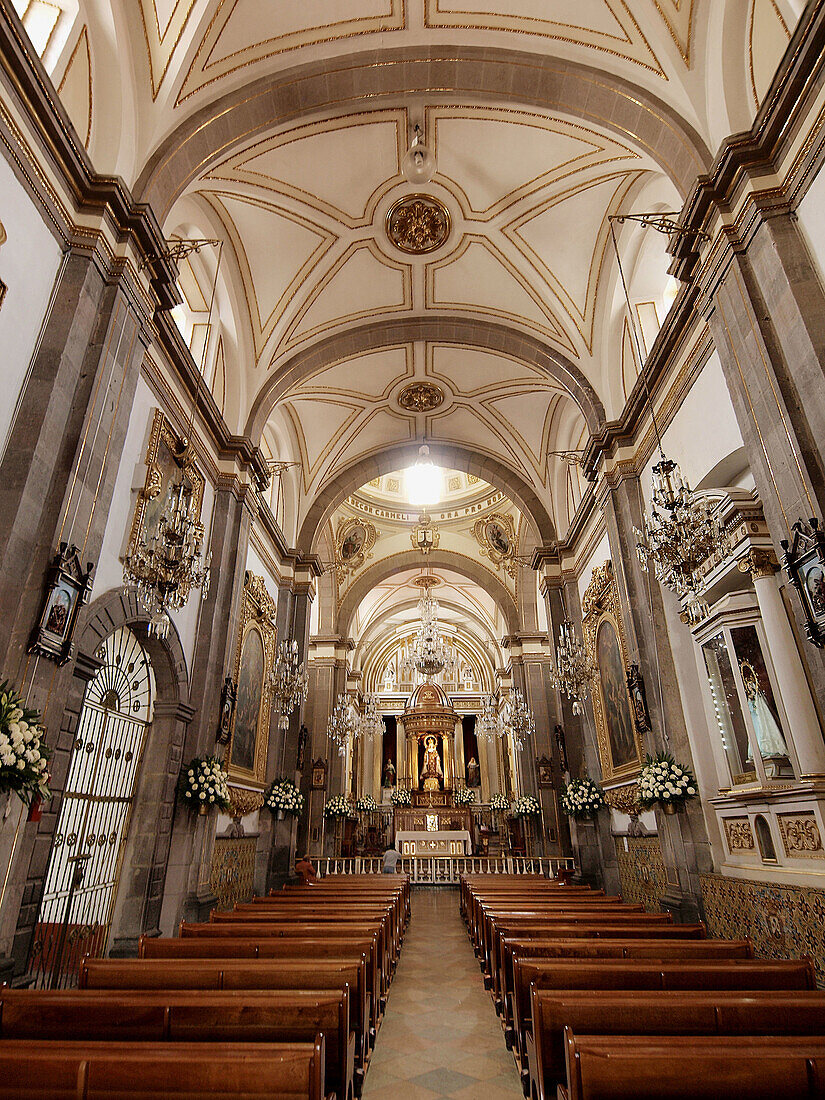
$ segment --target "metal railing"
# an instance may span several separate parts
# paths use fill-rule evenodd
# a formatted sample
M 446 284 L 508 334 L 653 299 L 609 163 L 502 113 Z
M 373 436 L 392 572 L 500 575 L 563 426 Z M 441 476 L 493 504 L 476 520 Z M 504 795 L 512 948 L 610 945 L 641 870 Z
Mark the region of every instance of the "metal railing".
M 519 857 L 503 855 L 496 857 L 474 856 L 426 856 L 404 857 L 399 862 L 399 870 L 410 875 L 411 882 L 432 885 L 457 885 L 462 874 L 540 874 L 549 878 L 555 877 L 558 870 L 575 870 L 574 857 Z M 318 857 L 317 866 L 319 876 L 349 874 L 375 874 L 383 872 L 383 857 Z

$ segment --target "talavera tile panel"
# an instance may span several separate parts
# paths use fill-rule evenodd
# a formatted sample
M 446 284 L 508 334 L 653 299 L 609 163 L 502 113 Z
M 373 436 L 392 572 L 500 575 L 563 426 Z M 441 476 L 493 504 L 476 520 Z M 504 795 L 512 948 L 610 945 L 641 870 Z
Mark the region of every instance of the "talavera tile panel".
M 819 985 L 825 986 L 825 890 L 808 887 L 777 885 L 711 874 L 700 876 L 709 936 L 733 939 L 750 936 L 757 956 L 768 958 L 799 958 L 809 954 L 813 959 Z
M 218 909 L 231 909 L 236 903 L 248 901 L 252 899 L 256 841 L 255 837 L 234 838 L 216 837 L 209 884 L 218 899 Z
M 647 912 L 661 912 L 659 899 L 666 891 L 667 887 L 665 867 L 659 842 L 657 837 L 620 837 L 615 837 L 616 850 L 622 894 L 625 901 L 644 905 Z M 624 851 L 626 839 L 628 850 Z

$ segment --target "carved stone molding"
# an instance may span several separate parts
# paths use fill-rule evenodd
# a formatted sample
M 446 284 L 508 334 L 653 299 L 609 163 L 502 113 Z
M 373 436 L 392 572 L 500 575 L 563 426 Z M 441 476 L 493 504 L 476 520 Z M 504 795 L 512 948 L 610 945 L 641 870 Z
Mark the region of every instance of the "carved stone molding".
M 228 814 L 232 819 L 240 819 L 260 809 L 263 805 L 264 797 L 262 792 L 229 785 L 230 804 Z
M 639 799 L 639 789 L 636 783 L 631 784 L 611 789 L 605 792 L 605 800 L 612 809 L 632 817 L 637 817 L 644 811 Z
M 777 821 L 786 855 L 791 858 L 818 859 L 825 859 L 825 852 L 819 827 L 814 812 L 799 812 L 786 814 L 777 814 Z
M 741 851 L 749 852 L 755 850 L 755 841 L 748 816 L 722 818 L 728 848 L 731 854 Z

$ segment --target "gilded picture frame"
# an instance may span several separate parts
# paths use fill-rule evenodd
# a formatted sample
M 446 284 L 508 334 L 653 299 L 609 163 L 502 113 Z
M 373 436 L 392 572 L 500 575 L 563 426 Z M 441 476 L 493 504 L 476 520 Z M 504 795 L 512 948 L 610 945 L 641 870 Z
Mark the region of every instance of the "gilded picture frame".
M 195 464 L 192 451 L 178 435 L 161 410 L 155 408 L 145 458 L 147 470 L 143 487 L 138 492 L 130 532 L 128 546 L 135 545 L 144 534 L 153 530 L 161 515 L 172 485 L 182 473 L 190 495 L 195 504 L 197 519 L 201 522 L 205 480 Z
M 623 780 L 637 776 L 642 765 L 643 751 L 641 735 L 634 720 L 634 708 L 627 682 L 628 657 L 626 639 L 617 586 L 612 566 L 610 559 L 593 571 L 592 579 L 582 599 L 583 615 L 583 637 L 590 656 L 598 671 L 592 687 L 592 699 L 603 782 Z
M 266 680 L 275 660 L 277 632 L 275 624 L 276 605 L 266 588 L 264 579 L 247 570 L 245 576 L 233 677 L 236 692 L 230 741 L 226 753 L 226 764 L 229 778 L 263 788 L 265 784 L 268 746 L 271 696 L 266 686 Z
M 378 532 L 373 523 L 351 516 L 339 525 L 335 537 L 335 570 L 339 584 L 343 582 L 347 575 L 356 573 L 372 555 L 372 550 L 377 540 Z

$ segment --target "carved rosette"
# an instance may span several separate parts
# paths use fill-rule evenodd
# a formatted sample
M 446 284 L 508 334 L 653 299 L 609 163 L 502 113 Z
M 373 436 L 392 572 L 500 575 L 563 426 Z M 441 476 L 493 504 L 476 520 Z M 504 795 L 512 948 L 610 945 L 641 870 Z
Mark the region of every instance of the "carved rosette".
M 420 194 L 403 196 L 391 206 L 386 218 L 386 232 L 391 243 L 402 252 L 418 255 L 429 253 L 441 247 L 449 236 L 451 225 L 449 211 L 441 202 L 431 196 Z
M 436 385 L 425 382 L 416 382 L 408 385 L 402 389 L 397 398 L 399 406 L 407 411 L 418 412 L 427 412 L 439 407 L 444 401 L 444 392 Z

